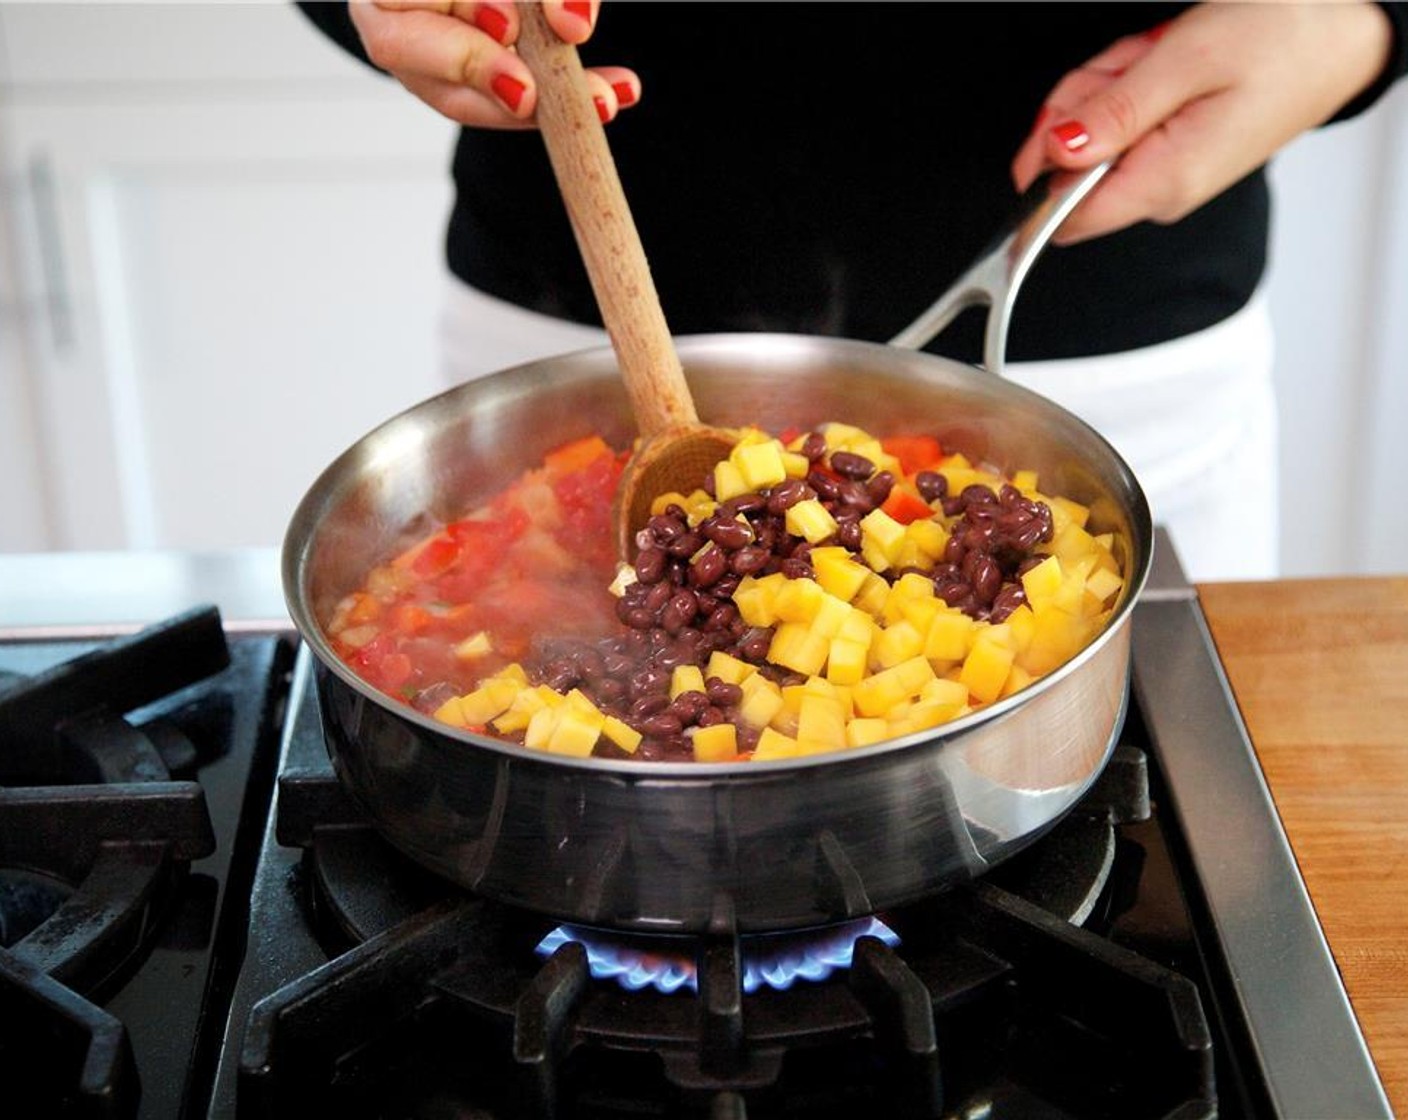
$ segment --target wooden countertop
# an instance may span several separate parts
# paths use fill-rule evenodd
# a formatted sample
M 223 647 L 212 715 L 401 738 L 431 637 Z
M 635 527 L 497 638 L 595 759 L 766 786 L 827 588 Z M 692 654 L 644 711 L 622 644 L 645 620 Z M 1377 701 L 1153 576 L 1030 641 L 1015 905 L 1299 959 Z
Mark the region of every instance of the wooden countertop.
M 1199 585 L 1198 595 L 1299 866 L 1395 1114 L 1408 1118 L 1408 577 L 1297 580 Z

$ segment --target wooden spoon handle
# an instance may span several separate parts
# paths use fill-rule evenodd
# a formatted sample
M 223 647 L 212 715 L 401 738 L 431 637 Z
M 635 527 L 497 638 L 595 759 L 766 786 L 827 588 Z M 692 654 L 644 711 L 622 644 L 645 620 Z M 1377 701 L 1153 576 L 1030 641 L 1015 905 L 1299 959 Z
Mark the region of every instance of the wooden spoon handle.
M 613 345 L 635 417 L 644 436 L 699 422 L 625 195 L 575 47 L 559 40 L 547 23 L 540 3 L 520 4 L 521 25 L 517 49 L 534 74 L 537 86 L 537 119 L 601 314 Z

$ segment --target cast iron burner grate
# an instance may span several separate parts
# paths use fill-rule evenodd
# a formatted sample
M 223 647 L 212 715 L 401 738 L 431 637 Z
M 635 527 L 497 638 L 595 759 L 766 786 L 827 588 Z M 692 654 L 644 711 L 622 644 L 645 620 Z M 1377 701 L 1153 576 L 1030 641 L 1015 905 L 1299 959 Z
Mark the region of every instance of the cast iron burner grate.
M 1122 746 L 1090 796 L 1043 840 L 985 881 L 879 916 L 900 936 L 897 948 L 863 935 L 849 970 L 780 991 L 743 989 L 745 938 L 694 941 L 697 991 L 630 990 L 591 975 L 583 945 L 569 940 L 543 961 L 533 951 L 553 924 L 539 917 L 462 893 L 411 865 L 364 825 L 329 774 L 294 770 L 280 781 L 278 839 L 303 848 L 299 892 L 331 960 L 261 1000 L 250 1015 L 239 1070 L 240 1116 L 279 1115 L 314 1107 L 349 1115 L 829 1117 L 862 1114 L 1009 1117 L 1209 1117 L 1215 1115 L 1210 1037 L 1196 988 L 1188 979 L 1072 923 L 1119 904 L 1115 825 L 1149 815 L 1144 753 Z
M 224 669 L 231 659 L 217 610 L 206 607 L 29 676 L 7 672 L 0 684 L 0 1069 L 8 1098 L 43 1102 L 41 1115 L 130 1115 L 140 1090 L 128 1032 L 122 1021 L 98 1005 L 129 976 L 158 933 L 192 861 L 211 854 L 217 844 L 202 787 L 182 776 L 194 767 L 200 750 L 178 725 L 157 717 L 137 727 L 124 716 Z

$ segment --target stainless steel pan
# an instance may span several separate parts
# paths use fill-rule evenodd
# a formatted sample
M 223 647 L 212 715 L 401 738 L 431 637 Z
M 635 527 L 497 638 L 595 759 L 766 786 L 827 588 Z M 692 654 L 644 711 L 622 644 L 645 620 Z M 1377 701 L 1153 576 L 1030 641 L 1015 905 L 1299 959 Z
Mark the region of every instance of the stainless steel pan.
M 714 423 L 802 427 L 840 418 L 878 434 L 923 432 L 1003 469 L 1038 469 L 1044 488 L 1090 505 L 1092 529 L 1116 534 L 1128 579 L 1109 628 L 1074 660 L 1021 693 L 937 730 L 868 748 L 772 763 L 678 764 L 566 759 L 446 727 L 365 685 L 333 653 L 321 627 L 337 601 L 360 582 L 369 566 L 494 494 L 562 442 L 594 432 L 623 447 L 635 435 L 611 350 L 602 348 L 531 363 L 460 386 L 394 417 L 349 448 L 314 484 L 291 519 L 282 570 L 292 618 L 312 651 L 328 749 L 338 775 L 388 840 L 416 861 L 475 892 L 580 924 L 654 932 L 760 931 L 813 925 L 865 914 L 926 895 L 981 873 L 1039 837 L 1071 807 L 1103 768 L 1122 723 L 1128 689 L 1131 610 L 1151 564 L 1152 528 L 1145 496 L 1125 463 L 1093 430 L 1051 402 L 979 368 L 891 345 L 773 333 L 684 337 L 678 348 L 701 415 Z M 991 302 L 986 364 L 996 369 L 1019 280 L 1062 218 L 1103 169 L 1060 196 L 1046 198 L 898 343 L 919 346 L 969 302 Z

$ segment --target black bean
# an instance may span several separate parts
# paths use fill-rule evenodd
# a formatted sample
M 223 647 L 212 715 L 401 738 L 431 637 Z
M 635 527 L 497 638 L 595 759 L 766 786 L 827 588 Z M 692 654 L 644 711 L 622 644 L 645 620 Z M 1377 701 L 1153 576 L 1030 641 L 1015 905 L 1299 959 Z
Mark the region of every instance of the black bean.
M 743 691 L 740 685 L 715 677 L 711 677 L 706 680 L 706 697 L 712 704 L 722 707 L 727 707 L 739 704 L 743 698 Z
M 799 560 L 789 557 L 781 561 L 779 569 L 788 579 L 815 579 L 815 572 L 810 562 L 804 559 Z
M 863 532 L 857 519 L 852 518 L 838 518 L 838 526 L 836 534 L 837 543 L 854 552 L 861 549 L 863 542 Z
M 672 585 L 666 581 L 650 586 L 640 605 L 654 613 L 658 613 L 670 599 L 674 593 Z
M 689 575 L 689 582 L 697 587 L 710 587 L 717 583 L 729 567 L 729 555 L 719 547 L 711 547 L 701 554 L 691 565 Z
M 915 484 L 922 498 L 930 503 L 947 497 L 948 483 L 946 476 L 936 471 L 921 471 L 914 477 Z
M 765 508 L 768 500 L 762 495 L 754 492 L 734 497 L 719 505 L 718 514 L 723 517 L 733 519 L 740 513 L 744 514 L 755 513 Z
M 680 693 L 671 702 L 667 711 L 678 718 L 682 725 L 688 725 L 694 722 L 703 711 L 709 707 L 710 701 L 704 692 L 689 690 Z
M 812 470 L 808 475 L 806 481 L 817 496 L 825 500 L 835 501 L 840 497 L 842 480 L 820 470 Z
M 771 645 L 772 635 L 771 628 L 751 628 L 738 643 L 738 656 L 744 660 L 755 663 L 763 662 Z
M 669 698 L 665 692 L 651 692 L 637 697 L 632 703 L 630 709 L 631 718 L 637 721 L 645 719 L 668 708 Z
M 667 711 L 659 711 L 654 714 L 645 717 L 638 722 L 637 728 L 645 737 L 662 739 L 680 735 L 682 731 L 682 724 L 679 718 Z
M 869 478 L 875 471 L 875 463 L 867 457 L 851 452 L 839 450 L 832 453 L 829 463 L 833 471 L 847 479 L 863 481 Z
M 988 604 L 993 602 L 1002 585 L 1002 573 L 996 562 L 990 556 L 980 553 L 975 553 L 978 559 L 974 564 L 970 579 L 974 594 L 981 603 Z
M 1002 587 L 992 602 L 990 617 L 990 621 L 996 624 L 1005 621 L 1017 607 L 1022 605 L 1026 602 L 1024 590 L 1020 584 L 1010 583 Z
M 810 461 L 814 462 L 820 459 L 825 455 L 827 447 L 825 436 L 818 432 L 811 432 L 805 438 L 800 446 L 801 453 Z
M 633 608 L 627 612 L 627 616 L 622 620 L 630 627 L 637 630 L 648 630 L 654 626 L 657 612 L 643 608 Z
M 765 508 L 774 515 L 781 514 L 799 502 L 817 497 L 817 491 L 804 480 L 793 478 L 789 478 L 772 489 Z
M 713 609 L 707 617 L 701 629 L 707 633 L 721 632 L 726 633 L 730 631 L 734 621 L 738 616 L 737 608 L 731 604 L 721 604 Z
M 656 546 L 650 546 L 637 553 L 634 563 L 634 569 L 638 580 L 645 584 L 655 584 L 663 577 L 668 558 L 664 550 Z
M 667 513 L 663 513 L 651 517 L 647 522 L 646 527 L 658 543 L 666 544 L 688 530 L 687 520 L 683 516 Z
M 748 545 L 733 553 L 728 559 L 728 567 L 730 571 L 740 576 L 753 574 L 761 570 L 766 564 L 771 555 L 768 549 L 755 545 Z
M 702 534 L 695 530 L 689 530 L 672 539 L 665 547 L 670 555 L 683 558 L 691 556 L 704 545 L 705 539 Z
M 882 471 L 873 476 L 866 484 L 867 490 L 873 506 L 881 506 L 887 501 L 893 490 L 895 478 L 892 472 Z
M 844 479 L 839 485 L 837 500 L 846 507 L 862 514 L 867 513 L 874 508 L 874 503 L 869 492 L 863 483 L 850 479 Z

